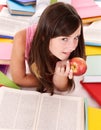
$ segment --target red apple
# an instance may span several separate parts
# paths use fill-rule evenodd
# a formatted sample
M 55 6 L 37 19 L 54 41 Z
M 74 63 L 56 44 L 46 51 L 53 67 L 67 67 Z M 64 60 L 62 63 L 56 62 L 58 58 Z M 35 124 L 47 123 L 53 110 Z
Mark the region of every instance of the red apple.
M 73 57 L 75 58 L 70 59 L 70 63 L 71 69 L 73 70 L 73 74 L 76 76 L 79 76 L 85 73 L 87 69 L 87 65 L 85 60 L 83 58 L 77 57 Z

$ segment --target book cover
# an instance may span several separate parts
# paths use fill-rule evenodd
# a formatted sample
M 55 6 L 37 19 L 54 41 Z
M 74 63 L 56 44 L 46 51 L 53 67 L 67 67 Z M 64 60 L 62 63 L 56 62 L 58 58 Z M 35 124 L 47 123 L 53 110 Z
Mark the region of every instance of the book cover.
M 36 4 L 36 0 L 12 0 L 18 2 L 21 4 L 26 5 L 32 5 Z
M 8 44 L 4 43 L 0 43 L 0 59 L 3 60 L 10 60 L 11 59 L 11 55 L 13 44 L 12 43 Z
M 10 59 L 0 59 L 0 65 L 6 64 L 4 65 L 10 65 Z
M 101 107 L 101 83 L 85 83 L 81 82 L 82 86 L 89 94 Z
M 20 87 L 13 82 L 13 81 L 8 78 L 6 74 L 4 74 L 1 70 L 0 73 L 0 84 L 2 84 L 4 86 L 12 88 L 20 89 Z
M 92 46 L 96 46 L 101 47 L 101 41 L 99 38 L 100 41 L 96 40 L 98 41 L 94 41 L 90 40 L 92 41 L 88 40 L 90 41 L 85 41 L 85 45 Z
M 12 39 L 15 38 L 13 36 L 5 35 L 0 34 L 0 38 L 2 38 L 9 39 L 7 38 Z
M 13 39 L 5 38 L 0 38 L 0 43 L 8 43 L 6 44 L 10 43 L 13 43 Z
M 74 6 L 81 18 L 89 18 L 90 17 L 101 16 L 101 7 L 100 7 L 96 4 L 94 0 L 72 0 L 72 5 Z
M 83 18 L 82 19 L 83 24 L 89 24 L 96 21 L 101 20 L 101 16 L 97 16 L 95 17 Z
M 87 46 L 86 44 L 85 49 L 87 57 L 89 55 L 101 55 L 101 47 L 99 46 Z
M 30 16 L 34 14 L 35 12 L 35 6 L 29 5 L 25 6 L 21 4 L 19 4 L 19 3 L 12 0 L 8 0 L 7 3 L 8 9 L 11 14 L 16 15 L 29 15 Z
M 101 130 L 101 109 L 100 108 L 88 107 L 88 130 Z
M 87 65 L 87 69 L 86 73 L 85 73 L 83 78 L 83 82 L 101 82 L 101 55 L 90 55 L 89 57 L 88 55 L 86 61 Z
M 4 5 L 0 4 L 0 11 L 4 8 L 2 7 L 7 7 L 7 5 Z
M 0 71 L 4 73 L 4 74 L 8 74 L 7 73 L 9 66 L 9 65 L 0 64 Z

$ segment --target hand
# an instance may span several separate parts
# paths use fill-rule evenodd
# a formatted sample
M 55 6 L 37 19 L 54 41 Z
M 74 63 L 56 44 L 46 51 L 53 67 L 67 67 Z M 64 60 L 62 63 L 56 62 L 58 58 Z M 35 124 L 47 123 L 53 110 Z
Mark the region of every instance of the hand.
M 72 79 L 73 77 L 73 72 L 71 68 L 70 70 L 70 64 L 68 60 L 64 60 L 66 61 L 58 61 L 56 64 L 55 71 L 55 75 L 63 77 L 69 77 L 69 79 Z

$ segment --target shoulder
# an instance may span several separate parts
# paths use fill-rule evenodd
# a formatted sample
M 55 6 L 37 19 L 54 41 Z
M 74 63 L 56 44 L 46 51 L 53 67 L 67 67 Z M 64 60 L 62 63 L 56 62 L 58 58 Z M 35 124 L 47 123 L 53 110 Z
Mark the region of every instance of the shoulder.
M 16 42 L 21 41 L 19 42 L 23 41 L 23 43 L 26 39 L 26 29 L 25 29 L 23 30 L 22 30 L 16 33 L 14 37 L 14 41 L 18 41 Z
M 13 41 L 13 52 L 16 51 L 14 52 L 19 53 L 19 55 L 24 55 L 25 53 L 26 39 L 26 29 L 24 29 L 20 31 L 15 34 Z M 19 51 L 18 52 L 18 50 L 19 50 Z
M 26 29 L 26 46 L 25 53 L 25 57 L 28 58 L 28 54 L 29 54 L 31 43 L 33 39 L 36 29 L 37 25 L 35 24 L 34 24 L 30 26 Z
M 26 29 L 26 41 L 29 40 L 27 41 L 32 41 L 34 34 L 36 30 L 37 25 L 35 24 L 34 24 L 30 26 Z

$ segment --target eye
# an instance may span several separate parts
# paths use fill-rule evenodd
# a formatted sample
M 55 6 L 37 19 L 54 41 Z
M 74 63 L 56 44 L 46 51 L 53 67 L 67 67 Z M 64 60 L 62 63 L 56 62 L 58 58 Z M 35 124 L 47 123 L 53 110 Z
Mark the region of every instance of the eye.
M 76 36 L 75 39 L 75 40 L 79 40 L 80 36 Z
M 65 37 L 61 39 L 64 41 L 67 41 L 68 39 L 69 38 Z

